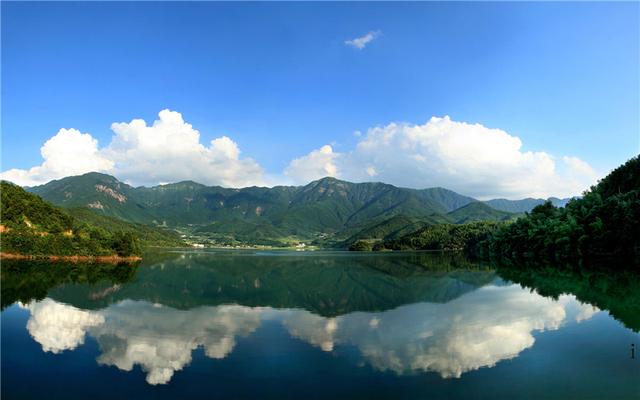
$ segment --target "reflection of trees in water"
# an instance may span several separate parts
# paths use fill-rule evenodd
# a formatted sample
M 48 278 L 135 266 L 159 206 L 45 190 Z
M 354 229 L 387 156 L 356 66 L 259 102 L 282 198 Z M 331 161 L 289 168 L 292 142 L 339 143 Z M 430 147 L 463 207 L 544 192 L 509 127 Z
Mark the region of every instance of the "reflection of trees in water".
M 33 300 L 40 300 L 45 298 L 50 290 L 61 285 L 73 283 L 84 284 L 91 286 L 104 282 L 112 284 L 123 284 L 132 280 L 136 273 L 138 265 L 129 263 L 115 264 L 75 263 L 36 261 L 2 260 L 1 278 L 2 282 L 1 291 L 1 301 L 2 309 L 17 301 L 27 303 Z
M 498 275 L 485 265 L 473 262 L 458 253 L 424 253 L 356 254 L 345 252 L 296 253 L 215 251 L 211 252 L 160 252 L 147 255 L 140 266 L 60 263 L 2 260 L 2 308 L 16 301 L 27 302 L 48 297 L 86 309 L 103 308 L 115 301 L 133 299 L 159 303 L 180 309 L 187 309 L 200 306 L 236 303 L 248 306 L 268 306 L 276 308 L 303 308 L 319 315 L 332 317 L 355 311 L 381 311 L 416 302 L 447 302 L 494 281 Z M 574 294 L 579 300 L 610 311 L 613 316 L 635 331 L 640 330 L 640 278 L 636 273 L 603 269 L 582 270 L 575 268 L 558 268 L 520 265 L 516 267 L 502 267 L 498 269 L 500 277 L 534 289 L 542 295 L 556 298 L 565 293 Z
M 633 275 L 537 268 L 499 268 L 499 277 L 536 289 L 537 294 L 502 281 L 494 271 L 464 259 L 461 255 L 420 253 L 381 255 L 318 254 L 313 256 L 284 254 L 227 253 L 223 254 L 176 253 L 147 261 L 142 266 L 114 265 L 59 264 L 24 262 L 2 264 L 2 306 L 20 299 L 31 314 L 27 329 L 44 350 L 55 353 L 78 348 L 88 334 L 98 342 L 102 353 L 97 362 L 128 371 L 138 364 L 146 371 L 148 383 L 168 383 L 174 374 L 190 363 L 193 350 L 202 347 L 209 358 L 224 358 L 234 350 L 238 338 L 253 334 L 264 321 L 279 321 L 290 335 L 331 353 L 338 346 L 356 346 L 366 363 L 378 370 L 409 374 L 433 371 L 444 377 L 458 377 L 467 372 L 516 357 L 535 342 L 534 332 L 557 329 L 565 324 L 589 319 L 597 310 L 581 301 L 606 309 L 632 329 L 637 329 L 638 277 Z
M 579 301 L 590 304 L 602 310 L 607 310 L 615 318 L 634 331 L 640 331 L 640 275 L 635 271 L 621 269 L 597 268 L 587 270 L 568 266 L 561 268 L 549 266 L 528 265 L 515 267 L 500 267 L 497 271 L 498 275 L 505 279 L 509 280 L 531 289 L 544 296 L 555 298 L 567 293 L 574 294 Z
M 494 281 L 496 277 L 493 271 L 477 264 L 472 264 L 460 256 L 422 253 L 414 253 L 355 256 L 348 252 L 299 255 L 291 253 L 221 252 L 213 254 L 191 252 L 146 257 L 134 280 L 103 298 L 88 295 L 88 289 L 80 286 L 59 288 L 50 292 L 48 297 L 84 308 L 102 308 L 114 301 L 129 299 L 149 301 L 181 309 L 224 304 L 239 304 L 247 306 L 267 306 L 277 308 L 302 308 L 323 316 L 334 316 L 356 311 L 380 311 L 419 301 L 445 302 Z

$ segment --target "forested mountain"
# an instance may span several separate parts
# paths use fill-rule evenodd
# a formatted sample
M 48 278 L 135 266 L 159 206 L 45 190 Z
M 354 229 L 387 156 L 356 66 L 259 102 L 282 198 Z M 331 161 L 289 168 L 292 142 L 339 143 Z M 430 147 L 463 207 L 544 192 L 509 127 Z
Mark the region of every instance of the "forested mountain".
M 449 213 L 447 215 L 450 221 L 457 224 L 461 224 L 469 222 L 482 221 L 499 221 L 512 219 L 516 217 L 516 214 L 497 210 L 481 202 L 472 202 Z
M 350 250 L 399 250 L 408 249 L 431 250 L 463 250 L 479 256 L 492 258 L 501 262 L 512 260 L 556 263 L 588 262 L 605 257 L 615 257 L 626 261 L 616 263 L 619 269 L 640 265 L 640 159 L 635 157 L 613 171 L 580 197 L 572 199 L 563 207 L 555 207 L 550 200 L 537 206 L 530 212 L 511 222 L 499 221 L 510 219 L 517 214 L 508 214 L 499 219 L 499 212 L 482 203 L 471 203 L 447 215 L 458 224 L 428 225 L 414 232 L 394 238 L 386 238 L 382 241 L 360 240 L 350 244 Z M 461 218 L 471 210 L 476 222 Z M 481 220 L 484 211 L 486 218 Z
M 342 247 L 347 247 L 358 240 L 367 239 L 393 239 L 418 230 L 426 226 L 436 225 L 449 222 L 444 216 L 436 216 L 421 218 L 413 218 L 402 215 L 398 215 L 381 221 L 376 221 L 360 226 L 351 230 L 347 230 L 342 232 L 347 238 L 341 243 Z
M 478 247 L 495 232 L 506 226 L 507 222 L 486 220 L 469 222 L 461 224 L 449 224 L 429 225 L 415 231 L 393 238 L 387 237 L 382 241 L 375 242 L 364 240 L 360 240 L 350 245 L 349 249 L 355 251 L 368 251 L 373 250 L 377 251 L 392 250 L 435 250 L 476 252 Z
M 519 200 L 495 199 L 484 201 L 484 203 L 497 210 L 515 213 L 522 213 L 531 211 L 536 206 L 543 204 L 547 201 L 550 201 L 555 207 L 563 207 L 572 199 L 568 198 L 559 199 L 555 197 L 551 197 L 545 200 L 540 198 L 536 199 L 532 198 L 527 198 Z
M 251 187 L 239 189 L 206 186 L 190 181 L 151 187 L 134 188 L 108 175 L 89 173 L 84 175 L 66 178 L 28 189 L 57 205 L 69 208 L 85 207 L 96 213 L 138 223 L 176 227 L 190 227 L 195 234 L 212 236 L 220 241 L 236 241 L 263 244 L 275 244 L 280 239 L 312 240 L 329 236 L 343 240 L 375 225 L 390 223 L 389 227 L 379 227 L 378 231 L 392 233 L 398 224 L 395 216 L 431 224 L 450 222 L 511 218 L 511 214 L 494 210 L 470 198 L 442 188 L 433 188 L 420 190 L 401 188 L 382 183 L 351 183 L 332 178 L 324 178 L 302 186 Z M 473 203 L 471 208 L 455 211 Z M 425 225 L 419 222 L 416 228 Z
M 530 214 L 497 231 L 486 243 L 487 251 L 491 256 L 501 259 L 545 260 L 554 262 L 569 260 L 579 260 L 584 261 L 600 256 L 628 257 L 635 260 L 636 265 L 640 264 L 640 159 L 636 156 L 616 169 L 585 193 L 582 198 L 572 200 L 563 208 L 558 208 L 549 202 L 534 208 Z
M 144 187 L 135 188 L 107 175 L 95 173 L 61 179 L 29 190 L 58 205 L 68 208 L 70 213 L 91 224 L 110 230 L 122 220 L 133 222 L 138 236 L 159 240 L 150 226 L 164 226 L 185 231 L 197 238 L 206 238 L 213 243 L 284 245 L 305 241 L 324 246 L 337 246 L 364 249 L 375 248 L 419 248 L 423 249 L 476 247 L 502 258 L 516 257 L 543 258 L 583 257 L 587 255 L 639 254 L 639 166 L 637 157 L 614 171 L 580 198 L 571 199 L 563 209 L 552 204 L 563 204 L 565 200 L 553 199 L 534 207 L 533 211 L 518 219 L 522 214 L 497 210 L 487 205 L 493 203 L 514 210 L 524 209 L 541 200 L 527 199 L 518 202 L 501 199 L 481 202 L 442 188 L 418 190 L 401 188 L 382 183 L 351 183 L 332 178 L 324 178 L 302 186 L 253 187 L 238 189 L 211 187 L 188 181 L 148 188 Z M 511 220 L 515 223 L 493 223 Z M 64 212 L 60 218 L 69 218 Z
M 59 180 L 55 180 L 40 186 L 25 188 L 30 192 L 39 196 L 55 205 L 67 208 L 81 207 L 93 210 L 99 214 L 118 218 L 127 221 L 145 223 L 153 222 L 153 216 L 145 211 L 146 207 L 132 199 L 132 194 L 137 190 L 109 175 L 97 173 L 88 173 L 83 175 L 67 177 Z
M 128 256 L 140 255 L 142 246 L 151 245 L 177 245 L 182 243 L 177 234 L 154 227 L 138 225 L 94 214 L 85 209 L 63 210 L 48 203 L 36 195 L 27 192 L 18 186 L 3 181 L 0 185 L 1 196 L 0 209 L 2 240 L 1 246 L 2 252 L 16 254 L 34 256 Z

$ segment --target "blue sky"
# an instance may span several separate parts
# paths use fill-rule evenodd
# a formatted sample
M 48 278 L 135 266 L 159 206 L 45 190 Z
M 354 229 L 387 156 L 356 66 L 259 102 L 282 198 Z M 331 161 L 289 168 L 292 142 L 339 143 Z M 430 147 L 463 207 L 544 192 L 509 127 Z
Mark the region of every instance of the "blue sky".
M 39 149 L 62 128 L 74 128 L 98 140 L 100 149 L 109 145 L 114 134 L 110 124 L 140 118 L 151 125 L 163 108 L 179 112 L 184 120 L 200 132 L 200 142 L 206 147 L 212 139 L 226 136 L 262 174 L 262 182 L 299 181 L 328 172 L 343 178 L 365 179 L 347 168 L 372 168 L 379 171 L 370 176 L 405 186 L 432 186 L 444 184 L 479 196 L 545 194 L 563 185 L 539 191 L 498 187 L 486 193 L 479 193 L 472 183 L 448 176 L 423 175 L 424 180 L 404 181 L 385 163 L 376 163 L 377 153 L 355 154 L 359 142 L 371 137 L 368 130 L 394 122 L 423 125 L 433 117 L 449 116 L 452 121 L 501 130 L 521 140 L 520 152 L 544 152 L 558 162 L 566 156 L 580 159 L 600 176 L 639 152 L 640 118 L 640 7 L 638 3 L 95 3 L 2 3 L 2 170 L 31 168 L 43 162 Z M 291 163 L 296 159 L 311 167 L 325 144 L 331 146 L 330 168 L 325 157 L 318 173 L 293 171 Z M 154 184 L 137 178 L 135 166 L 119 167 L 125 161 L 114 161 L 117 170 L 133 183 Z M 344 42 L 374 32 L 376 37 L 360 50 Z M 203 177 L 212 184 L 251 181 Z M 447 161 L 439 157 L 438 168 L 449 171 Z M 435 163 L 415 166 L 436 169 Z M 434 156 L 434 149 L 418 156 Z

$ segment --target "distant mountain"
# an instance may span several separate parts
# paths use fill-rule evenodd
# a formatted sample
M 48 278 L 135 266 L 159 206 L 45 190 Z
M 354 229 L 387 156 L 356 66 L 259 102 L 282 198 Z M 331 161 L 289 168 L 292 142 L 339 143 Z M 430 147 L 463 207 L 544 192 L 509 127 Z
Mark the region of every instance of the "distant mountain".
M 491 207 L 484 203 L 476 201 L 468 204 L 453 211 L 448 213 L 447 216 L 451 222 L 458 224 L 479 221 L 497 221 L 508 220 L 514 218 L 516 214 L 508 212 L 501 211 Z
M 497 210 L 515 213 L 522 213 L 531 211 L 536 206 L 542 204 L 546 201 L 551 201 L 554 206 L 559 207 L 564 207 L 571 198 L 565 198 L 561 199 L 553 197 L 546 199 L 541 199 L 527 198 L 520 200 L 496 199 L 489 200 L 483 202 L 486 204 Z
M 459 223 L 473 221 L 510 219 L 513 215 L 492 208 L 471 198 L 443 188 L 431 188 L 421 190 L 402 188 L 382 183 L 353 183 L 327 177 L 302 186 L 251 187 L 235 189 L 204 185 L 191 181 L 187 181 L 151 187 L 132 187 L 107 174 L 90 173 L 65 178 L 27 189 L 56 205 L 68 208 L 85 208 L 97 214 L 136 223 L 185 229 L 199 236 L 208 238 L 217 243 L 233 243 L 237 242 L 272 245 L 330 238 L 336 242 L 370 236 L 380 239 L 439 223 Z

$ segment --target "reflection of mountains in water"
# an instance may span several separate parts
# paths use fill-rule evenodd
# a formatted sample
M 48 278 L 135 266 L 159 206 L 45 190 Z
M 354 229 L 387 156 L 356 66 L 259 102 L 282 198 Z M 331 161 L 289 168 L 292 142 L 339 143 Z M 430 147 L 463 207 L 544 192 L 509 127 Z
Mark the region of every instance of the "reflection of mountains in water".
M 454 255 L 419 254 L 357 255 L 346 253 L 327 253 L 298 255 L 290 253 L 273 253 L 263 254 L 231 252 L 166 254 L 147 257 L 132 281 L 116 287 L 105 283 L 93 286 L 70 284 L 51 290 L 48 297 L 86 309 L 102 308 L 111 303 L 126 299 L 149 301 L 180 309 L 187 309 L 205 305 L 238 304 L 246 306 L 267 306 L 275 308 L 301 308 L 323 316 L 333 316 L 355 311 L 380 311 L 415 302 L 446 302 L 496 280 L 495 273 Z
M 2 302 L 20 299 L 30 314 L 26 329 L 44 351 L 58 353 L 75 349 L 89 336 L 98 342 L 101 352 L 97 363 L 128 371 L 139 365 L 146 373 L 148 384 L 162 384 L 170 382 L 174 374 L 189 365 L 194 350 L 202 348 L 207 358 L 223 359 L 233 352 L 240 338 L 251 336 L 266 322 L 278 324 L 289 336 L 330 353 L 341 346 L 357 348 L 362 362 L 379 371 L 389 371 L 399 375 L 435 372 L 444 378 L 459 377 L 465 373 L 515 358 L 535 343 L 535 333 L 589 320 L 599 310 L 566 293 L 599 282 L 610 282 L 601 277 L 596 282 L 563 272 L 561 276 L 548 276 L 534 269 L 510 273 L 501 269 L 501 277 L 536 287 L 537 292 L 503 281 L 495 273 L 456 255 L 417 253 L 376 254 L 322 253 L 313 254 L 236 252 L 194 253 L 153 254 L 139 267 L 31 263 L 2 265 Z M 637 279 L 626 288 L 599 292 L 596 285 L 592 287 L 600 303 L 617 310 L 625 304 L 634 304 Z M 615 297 L 614 293 L 626 293 L 631 300 Z

